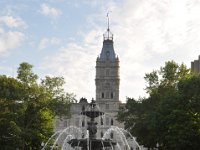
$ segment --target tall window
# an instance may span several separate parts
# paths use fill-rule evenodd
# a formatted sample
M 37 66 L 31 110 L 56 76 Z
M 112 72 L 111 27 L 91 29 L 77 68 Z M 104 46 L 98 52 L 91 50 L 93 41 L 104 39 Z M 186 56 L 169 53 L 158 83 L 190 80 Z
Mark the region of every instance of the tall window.
M 83 119 L 82 123 L 82 127 L 86 126 L 85 125 L 85 121 Z
M 112 131 L 110 135 L 110 136 L 112 140 L 114 136 Z
M 102 93 L 102 98 L 104 98 L 104 93 Z
M 113 99 L 113 92 L 111 92 L 111 99 Z
M 103 137 L 104 133 L 102 131 L 101 134 L 101 139 Z
M 101 125 L 103 125 L 103 118 L 101 116 Z
M 113 119 L 111 119 L 111 125 L 113 125 Z

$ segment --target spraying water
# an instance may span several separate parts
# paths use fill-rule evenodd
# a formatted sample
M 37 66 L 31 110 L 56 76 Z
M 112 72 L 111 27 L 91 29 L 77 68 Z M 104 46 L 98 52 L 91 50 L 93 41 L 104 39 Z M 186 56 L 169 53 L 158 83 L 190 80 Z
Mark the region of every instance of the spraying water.
M 87 131 L 85 128 L 79 128 L 74 126 L 70 126 L 60 131 L 58 131 L 49 138 L 49 139 L 42 149 L 42 150 L 46 150 L 50 148 L 50 150 L 53 150 L 58 147 L 58 144 L 61 148 L 61 150 L 137 150 L 142 150 L 138 143 L 137 143 L 135 138 L 127 131 L 123 129 L 116 126 L 111 126 L 104 134 L 102 138 L 96 138 L 97 128 L 97 123 L 94 118 L 100 117 L 104 116 L 104 113 L 99 110 L 98 109 L 94 100 L 93 99 L 88 110 L 84 111 L 81 112 L 82 115 L 86 116 L 91 119 L 88 122 Z M 98 121 L 101 122 L 101 120 Z M 51 142 L 54 141 L 53 143 Z

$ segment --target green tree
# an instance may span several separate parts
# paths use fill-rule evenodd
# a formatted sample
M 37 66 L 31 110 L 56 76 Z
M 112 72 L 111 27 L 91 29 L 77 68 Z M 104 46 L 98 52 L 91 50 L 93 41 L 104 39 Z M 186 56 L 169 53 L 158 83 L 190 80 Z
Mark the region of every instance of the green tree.
M 180 80 L 177 87 L 177 91 L 172 91 L 165 96 L 160 103 L 156 113 L 156 126 L 160 148 L 165 150 L 169 149 L 176 150 L 189 149 L 194 150 L 199 149 L 200 143 L 199 145 L 200 137 L 200 92 L 199 94 L 200 86 L 200 75 L 193 75 L 189 78 Z
M 54 111 L 54 115 L 59 116 L 65 115 L 68 116 L 70 115 L 70 102 L 74 101 L 74 99 L 75 95 L 73 94 L 68 93 L 64 92 L 63 86 L 65 83 L 64 78 L 62 77 L 52 77 L 46 76 L 45 79 L 42 80 L 41 85 L 44 89 L 46 93 L 48 93 L 51 99 L 48 104 L 50 109 L 51 109 L 53 113 Z
M 18 75 L 17 74 L 17 79 L 20 79 L 18 80 L 25 84 L 30 84 L 30 85 L 35 83 L 35 85 L 38 78 L 39 77 L 35 74 L 34 74 L 32 70 L 33 66 L 30 64 L 26 62 L 22 63 L 21 63 L 17 71 Z
M 200 104 L 199 90 L 200 82 L 199 84 L 200 77 L 191 73 L 189 69 L 183 64 L 179 65 L 173 61 L 165 62 L 165 66 L 160 68 L 160 70 L 157 70 L 145 75 L 145 79 L 147 82 L 146 90 L 150 97 L 139 100 L 128 99 L 125 109 L 121 110 L 118 115 L 118 119 L 125 123 L 125 127 L 130 130 L 133 135 L 136 136 L 139 143 L 149 148 L 156 148 L 159 144 L 159 149 L 167 150 L 168 149 L 172 150 L 193 149 L 198 149 L 199 145 L 199 133 L 200 129 L 199 124 L 199 102 Z
M 17 79 L 12 78 L 4 75 L 0 76 L 0 102 L 1 106 L 0 113 L 0 149 L 7 149 L 14 150 L 17 148 L 24 150 L 36 150 L 41 149 L 41 142 L 47 141 L 49 137 L 53 134 L 53 121 L 56 116 L 65 116 L 69 115 L 69 111 L 70 103 L 73 99 L 73 95 L 66 93 L 63 88 L 64 83 L 64 79 L 61 77 L 47 77 L 41 81 L 41 83 L 38 82 L 38 76 L 32 72 L 32 68 L 33 66 L 27 63 L 22 63 L 18 69 L 18 74 Z
M 122 122 L 124 122 L 125 128 L 131 132 L 131 134 L 138 138 L 137 139 L 137 141 L 141 144 L 139 145 L 144 145 L 149 148 L 154 148 L 157 142 L 155 136 L 156 134 L 154 130 L 153 131 L 154 121 L 153 119 L 149 119 L 153 117 L 153 109 L 155 109 L 151 107 L 152 105 L 152 101 L 143 99 L 137 100 L 129 98 L 128 97 L 125 107 L 120 110 L 118 114 L 118 120 Z
M 20 138 L 21 130 L 18 124 L 18 116 L 22 114 L 21 113 L 23 109 L 21 106 L 20 101 L 21 93 L 23 89 L 21 83 L 20 83 L 15 79 L 4 76 L 0 76 L 0 123 L 0 149 L 4 149 L 9 150 L 14 149 L 14 147 L 17 147 L 20 142 Z

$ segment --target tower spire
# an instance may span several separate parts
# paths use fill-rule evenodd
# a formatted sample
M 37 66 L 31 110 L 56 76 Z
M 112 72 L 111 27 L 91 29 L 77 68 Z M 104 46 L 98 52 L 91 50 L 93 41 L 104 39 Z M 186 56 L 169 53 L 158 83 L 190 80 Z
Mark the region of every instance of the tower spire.
M 107 30 L 105 34 L 104 35 L 104 40 L 113 40 L 113 35 L 110 31 L 110 22 L 109 13 L 112 11 L 108 11 L 107 14 Z
M 109 12 L 110 14 L 109 10 L 107 13 L 108 25 L 107 31 L 111 30 L 109 28 Z

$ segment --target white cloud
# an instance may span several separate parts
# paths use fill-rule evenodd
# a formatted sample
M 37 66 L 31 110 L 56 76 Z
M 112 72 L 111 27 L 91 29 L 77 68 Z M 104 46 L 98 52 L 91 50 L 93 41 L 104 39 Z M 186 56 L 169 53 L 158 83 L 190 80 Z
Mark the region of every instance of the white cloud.
M 21 18 L 17 17 L 16 18 L 12 16 L 0 16 L 0 24 L 4 24 L 9 27 L 12 28 L 25 28 L 28 26 L 26 24 Z
M 49 46 L 54 45 L 59 45 L 60 43 L 60 39 L 55 37 L 51 37 L 53 38 L 42 38 L 39 44 L 39 48 L 40 50 L 44 49 Z
M 0 34 L 3 34 L 4 32 L 4 31 L 1 27 L 0 29 Z
M 16 48 L 20 46 L 21 45 L 25 38 L 24 34 L 20 32 L 12 31 L 5 32 L 2 30 L 0 31 L 2 31 L 0 35 L 0 53 L 6 52 L 7 50 Z
M 55 18 L 60 16 L 62 13 L 60 10 L 55 8 L 51 7 L 48 5 L 44 3 L 42 4 L 41 4 L 39 12 L 44 15 L 47 16 Z
M 116 51 L 119 55 L 121 64 L 121 95 L 123 99 L 127 96 L 136 97 L 136 98 L 140 95 L 145 95 L 143 89 L 145 85 L 143 77 L 145 73 L 153 70 L 154 69 L 159 69 L 160 66 L 164 65 L 164 62 L 173 59 L 179 63 L 184 62 L 190 67 L 190 61 L 197 57 L 199 52 L 195 50 L 200 48 L 200 37 L 197 35 L 200 34 L 200 15 L 196 15 L 200 13 L 200 3 L 195 3 L 195 1 L 185 0 L 181 1 L 177 0 L 170 1 L 166 0 L 159 1 L 153 0 L 128 0 L 120 6 L 116 5 L 112 5 L 111 22 L 111 28 L 116 36 L 115 37 L 115 45 Z
M 184 62 L 190 67 L 190 62 L 199 55 L 200 51 L 196 50 L 200 48 L 200 14 L 200 4 L 198 1 L 184 0 L 175 0 L 171 1 L 165 0 L 160 1 L 154 0 L 127 0 L 119 3 L 116 2 L 108 3 L 100 9 L 102 14 L 106 12 L 105 8 L 109 8 L 110 12 L 111 28 L 114 34 L 114 45 L 116 53 L 119 55 L 120 63 L 120 74 L 121 78 L 120 87 L 120 97 L 124 102 L 126 96 L 138 98 L 140 96 L 145 95 L 144 89 L 145 87 L 144 74 L 158 68 L 164 64 L 164 62 L 173 59 L 179 63 Z M 75 43 L 68 44 L 66 48 L 60 49 L 57 54 L 48 59 L 46 65 L 53 71 L 58 75 L 62 75 L 66 78 L 67 86 L 80 97 L 86 95 L 87 99 L 95 95 L 95 84 L 94 80 L 95 76 L 95 61 L 98 54 L 100 53 L 102 44 L 102 37 L 100 36 L 106 28 L 106 16 L 104 21 L 105 25 L 103 28 L 101 25 L 103 15 L 96 14 L 92 14 L 91 17 L 89 15 L 90 22 L 94 28 L 90 32 L 81 34 L 83 38 L 83 42 L 78 45 Z
M 90 47 L 76 44 L 77 43 L 69 43 L 66 47 L 62 48 L 59 49 L 57 54 L 51 57 L 46 59 L 45 64 L 43 65 L 45 69 L 50 70 L 51 70 L 51 73 L 57 76 L 62 76 L 65 78 L 66 84 L 66 91 L 73 93 L 78 94 L 79 97 L 85 97 L 90 98 L 94 97 L 94 76 L 95 70 L 94 64 L 91 64 L 91 62 L 95 62 L 96 57 L 95 59 L 93 52 L 88 52 L 92 49 Z M 92 94 L 90 94 L 90 97 L 88 97 L 88 93 L 91 93 L 91 89 L 92 90 Z

